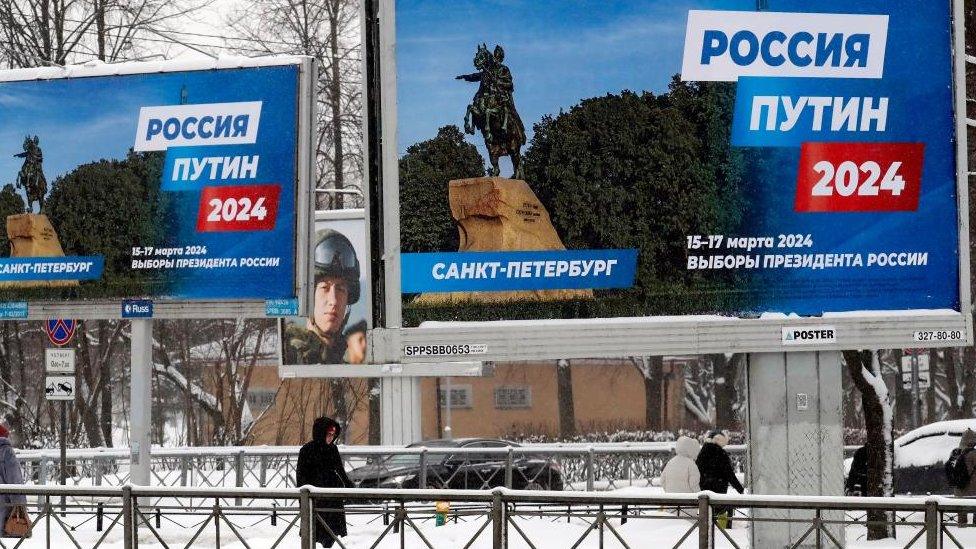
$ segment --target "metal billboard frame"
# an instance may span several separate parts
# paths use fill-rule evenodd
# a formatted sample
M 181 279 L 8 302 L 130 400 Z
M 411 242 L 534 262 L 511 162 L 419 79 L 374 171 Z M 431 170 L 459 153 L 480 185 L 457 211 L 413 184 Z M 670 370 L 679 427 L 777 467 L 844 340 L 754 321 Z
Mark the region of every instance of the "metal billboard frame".
M 396 0 L 365 0 L 364 23 L 367 42 L 367 106 L 373 127 L 367 122 L 369 166 L 382 172 L 369 174 L 369 214 L 383 218 L 370 221 L 368 231 L 383 231 L 371 241 L 380 252 L 381 266 L 373 268 L 374 290 L 385 305 L 382 319 L 370 334 L 370 361 L 377 363 L 424 363 L 433 360 L 479 360 L 494 361 L 747 352 L 794 352 L 917 347 L 916 332 L 959 330 L 964 335 L 961 341 L 925 341 L 928 347 L 950 347 L 974 344 L 970 278 L 967 134 L 965 122 L 965 44 L 963 0 L 951 0 L 951 14 L 954 111 L 956 130 L 956 180 L 959 271 L 957 278 L 961 311 L 856 311 L 813 317 L 786 317 L 747 319 L 716 316 L 655 317 L 426 323 L 418 327 L 402 328 L 399 191 L 397 129 Z M 836 329 L 836 341 L 784 347 L 782 330 L 819 327 L 826 325 Z M 482 354 L 459 354 L 406 356 L 405 347 L 474 345 L 484 349 Z M 374 193 L 382 200 L 374 203 L 370 198 Z
M 313 150 L 316 107 L 314 89 L 318 67 L 313 57 L 284 55 L 258 58 L 234 57 L 200 60 L 151 62 L 98 63 L 61 67 L 48 67 L 0 71 L 0 82 L 52 80 L 145 74 L 211 71 L 279 66 L 297 66 L 299 70 L 297 117 L 295 204 L 295 238 L 292 243 L 296 270 L 294 284 L 300 315 L 311 309 L 312 296 L 309 286 L 312 279 L 312 265 L 309 254 L 312 235 L 313 217 L 312 183 L 315 167 Z M 153 319 L 261 318 L 267 316 L 266 300 L 163 299 L 151 298 L 153 302 Z M 28 300 L 28 312 L 26 320 L 41 320 L 53 318 L 97 319 L 122 319 L 122 303 L 124 299 L 146 297 L 142 296 L 127 296 L 113 299 L 71 300 Z

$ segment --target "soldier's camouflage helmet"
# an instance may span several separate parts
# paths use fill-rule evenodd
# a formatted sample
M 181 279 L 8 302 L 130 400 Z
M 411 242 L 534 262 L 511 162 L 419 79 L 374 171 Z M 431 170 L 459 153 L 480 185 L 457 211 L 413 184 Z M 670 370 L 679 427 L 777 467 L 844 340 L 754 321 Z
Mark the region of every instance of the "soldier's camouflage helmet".
M 348 305 L 358 302 L 360 295 L 360 265 L 354 249 L 350 241 L 343 235 L 331 229 L 316 230 L 316 245 L 314 251 L 314 274 L 316 282 L 322 277 L 331 276 L 345 280 L 348 285 Z

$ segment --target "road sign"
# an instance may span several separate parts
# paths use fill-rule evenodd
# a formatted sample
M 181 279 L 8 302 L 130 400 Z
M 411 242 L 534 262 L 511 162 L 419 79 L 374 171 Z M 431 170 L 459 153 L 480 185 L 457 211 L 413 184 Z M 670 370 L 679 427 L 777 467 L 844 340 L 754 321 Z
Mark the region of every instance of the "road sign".
M 75 348 L 59 349 L 49 348 L 45 350 L 45 368 L 47 374 L 74 374 L 75 370 Z
M 74 399 L 75 389 L 75 380 L 74 376 L 55 375 L 48 375 L 45 380 L 45 393 L 47 400 L 57 400 L 68 401 Z
M 153 301 L 145 299 L 136 300 L 137 299 L 123 300 L 121 318 L 152 318 L 153 314 Z
M 57 319 L 49 319 L 46 323 L 46 332 L 51 342 L 58 346 L 63 346 L 69 343 L 73 337 L 75 330 L 77 324 L 75 320 L 63 319 L 59 318 Z

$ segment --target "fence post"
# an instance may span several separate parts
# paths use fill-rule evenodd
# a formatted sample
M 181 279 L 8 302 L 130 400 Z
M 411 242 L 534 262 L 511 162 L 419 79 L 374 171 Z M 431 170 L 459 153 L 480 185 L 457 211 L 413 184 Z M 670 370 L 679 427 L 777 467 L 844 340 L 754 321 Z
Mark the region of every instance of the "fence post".
M 513 486 L 513 454 L 514 450 L 512 447 L 508 447 L 506 459 L 505 472 L 505 481 L 504 483 L 505 487 L 511 489 Z
M 586 457 L 586 468 L 587 474 L 586 487 L 586 491 L 593 491 L 595 482 L 594 457 L 594 451 L 592 447 L 589 446 Z
M 933 499 L 928 499 L 925 503 L 925 519 L 926 541 L 926 549 L 939 549 L 941 538 L 941 523 L 937 500 Z
M 818 508 L 815 511 L 814 525 L 816 529 L 815 536 L 817 549 L 819 549 L 823 546 L 822 543 L 822 534 L 823 530 L 822 521 L 822 509 Z M 728 512 L 729 516 L 729 520 L 731 520 L 731 508 Z
M 235 486 L 239 488 L 244 486 L 244 465 L 245 451 L 242 449 L 237 452 L 235 456 Z M 239 507 L 242 505 L 242 498 L 238 496 L 235 500 L 235 505 Z
M 698 496 L 698 517 L 699 539 L 699 549 L 709 549 L 710 519 L 710 511 L 709 496 L 703 493 Z
M 491 514 L 493 530 L 492 549 L 505 549 L 504 522 L 504 511 L 501 491 L 497 489 L 493 491 Z
M 263 454 L 260 457 L 260 472 L 259 483 L 261 488 L 267 488 L 267 478 L 268 456 Z
M 37 484 L 42 486 L 47 484 L 48 464 L 47 458 L 42 456 L 39 461 L 38 478 Z M 42 498 L 38 498 L 38 512 L 40 512 L 45 508 L 42 502 Z
M 221 549 L 221 544 L 220 521 L 222 512 L 220 508 L 220 497 L 214 497 L 213 515 L 215 531 L 215 545 L 216 549 Z
M 301 488 L 299 499 L 300 529 L 301 549 L 314 549 L 314 541 L 312 517 L 312 504 L 310 496 L 310 492 L 308 488 Z
M 123 549 L 133 549 L 133 513 L 131 489 L 131 485 L 126 485 L 122 487 L 122 513 L 124 537 Z
M 427 468 L 428 460 L 427 447 L 422 447 L 420 455 L 420 474 L 418 484 L 420 489 L 426 489 L 428 485 L 427 482 Z M 402 489 L 402 486 L 398 487 Z
M 96 457 L 94 460 L 94 466 L 95 478 L 94 480 L 95 486 L 101 486 L 103 482 L 103 472 L 105 468 L 105 462 L 104 458 Z
M 182 456 L 180 459 L 180 463 L 181 471 L 180 475 L 181 481 L 181 486 L 187 486 L 187 477 L 189 466 L 188 461 L 188 457 Z

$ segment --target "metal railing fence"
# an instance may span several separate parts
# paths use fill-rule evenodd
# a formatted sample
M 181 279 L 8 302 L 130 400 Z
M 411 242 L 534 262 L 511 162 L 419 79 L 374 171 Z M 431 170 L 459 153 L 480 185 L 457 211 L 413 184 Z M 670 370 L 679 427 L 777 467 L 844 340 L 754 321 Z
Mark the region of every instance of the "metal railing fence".
M 613 444 L 573 445 L 534 444 L 508 448 L 450 448 L 342 446 L 340 452 L 348 470 L 371 464 L 373 477 L 361 479 L 367 486 L 489 489 L 496 487 L 524 487 L 595 491 L 610 490 L 631 486 L 649 486 L 673 454 L 672 443 L 617 443 Z M 280 488 L 294 487 L 298 447 L 240 447 L 218 448 L 195 447 L 191 448 L 153 448 L 151 464 L 153 486 L 173 486 Z M 122 486 L 129 482 L 129 453 L 127 449 L 68 450 L 67 476 L 69 486 Z M 27 483 L 41 485 L 56 484 L 60 474 L 59 453 L 53 450 L 17 451 Z M 392 472 L 410 460 L 421 471 L 407 483 Z M 736 469 L 745 472 L 745 446 L 728 446 Z M 491 468 L 491 475 L 458 474 L 457 470 L 468 471 Z M 390 484 L 382 481 L 392 478 L 397 481 Z M 452 467 L 442 467 L 447 460 Z M 853 453 L 854 446 L 844 450 Z
M 865 509 L 887 512 L 881 522 L 899 528 L 895 547 L 971 547 L 972 535 L 954 525 L 959 513 L 976 511 L 976 502 L 939 497 L 915 498 L 860 498 L 788 496 L 727 496 L 708 493 L 679 495 L 519 491 L 498 488 L 490 491 L 338 489 L 282 489 L 143 487 L 83 487 L 0 485 L 0 494 L 24 494 L 38 511 L 33 515 L 32 538 L 0 538 L 0 548 L 75 547 L 79 549 L 155 547 L 313 548 L 315 537 L 336 538 L 336 547 L 407 548 L 469 547 L 473 548 L 650 547 L 748 548 L 750 529 L 770 524 L 802 525 L 789 538 L 788 547 L 842 547 L 844 529 L 866 527 Z M 344 511 L 349 536 L 340 536 L 327 513 Z M 727 507 L 736 507 L 735 521 L 748 527 L 728 528 L 723 525 Z M 445 520 L 438 521 L 434 502 L 450 503 Z M 246 507 L 225 503 L 243 498 L 261 503 Z M 207 501 L 206 505 L 188 507 L 179 502 L 187 500 Z M 786 516 L 763 515 L 769 510 Z

